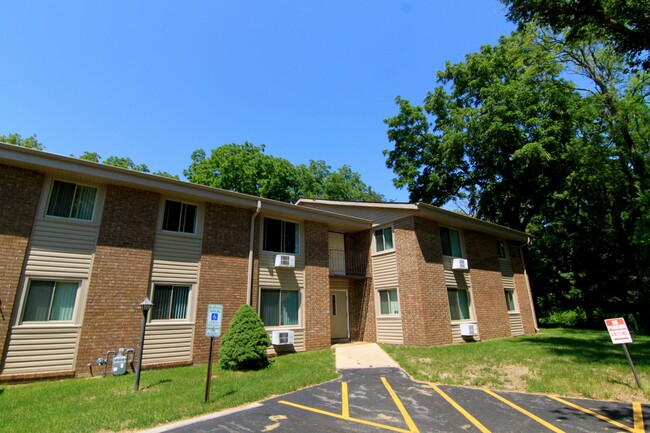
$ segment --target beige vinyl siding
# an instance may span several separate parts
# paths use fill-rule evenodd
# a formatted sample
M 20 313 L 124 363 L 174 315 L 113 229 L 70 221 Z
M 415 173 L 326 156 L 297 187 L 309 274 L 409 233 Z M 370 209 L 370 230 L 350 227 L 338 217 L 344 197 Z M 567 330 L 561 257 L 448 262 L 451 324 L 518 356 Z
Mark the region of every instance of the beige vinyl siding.
M 152 364 L 183 361 L 190 361 L 192 357 L 192 343 L 194 323 L 155 323 L 147 325 L 143 353 L 143 364 Z
M 299 289 L 304 287 L 305 274 L 304 273 L 305 261 L 304 256 L 298 254 L 295 258 L 295 268 L 280 268 L 276 269 L 274 266 L 276 253 L 265 252 L 261 252 L 259 259 L 259 286 L 265 288 Z
M 404 344 L 402 322 L 401 317 L 377 317 L 377 342 L 391 344 Z
M 31 277 L 87 279 L 90 273 L 98 232 L 98 226 L 68 221 L 61 221 L 43 218 L 38 218 L 35 223 L 25 271 L 26 275 Z
M 373 276 L 375 289 L 386 288 L 396 288 L 398 284 L 397 264 L 395 251 L 384 254 L 376 255 L 372 257 L 373 271 Z
M 524 335 L 524 330 L 520 312 L 510 312 L 509 315 L 509 322 L 512 336 L 517 336 Z
M 290 328 L 282 328 L 280 329 L 266 330 L 270 340 L 271 339 L 272 331 L 277 330 L 281 331 L 290 330 L 294 331 L 294 346 L 278 346 L 278 351 L 276 352 L 275 348 L 272 345 L 267 348 L 267 352 L 270 356 L 274 356 L 279 352 L 281 353 L 283 350 L 301 352 L 305 351 L 305 333 L 304 329 Z
M 443 261 L 444 273 L 446 285 L 448 287 L 464 289 L 469 290 L 470 286 L 471 288 L 469 271 L 456 271 L 452 270 L 452 263 L 453 257 L 447 256 L 443 256 Z
M 3 375 L 10 375 L 35 373 L 72 372 L 75 368 L 75 360 L 79 334 L 79 327 L 73 326 L 58 327 L 51 326 L 47 327 L 27 327 L 13 328 L 8 349 Z
M 349 288 L 349 282 L 347 279 L 339 278 L 333 278 L 331 279 L 330 280 L 330 290 L 338 290 L 347 291 Z
M 350 205 L 340 206 L 328 204 L 314 203 L 303 203 L 302 206 L 333 212 L 353 217 L 360 218 L 372 221 L 374 226 L 381 226 L 406 217 L 416 213 L 417 209 L 413 206 L 411 208 L 383 209 L 373 208 L 369 206 L 354 206 Z
M 452 342 L 455 343 L 460 343 L 464 341 L 461 335 L 460 327 L 460 323 L 453 323 L 451 324 L 452 336 Z
M 153 255 L 152 282 L 181 283 L 196 283 L 198 279 L 202 240 L 201 238 L 190 237 L 164 233 L 159 233 L 156 237 Z

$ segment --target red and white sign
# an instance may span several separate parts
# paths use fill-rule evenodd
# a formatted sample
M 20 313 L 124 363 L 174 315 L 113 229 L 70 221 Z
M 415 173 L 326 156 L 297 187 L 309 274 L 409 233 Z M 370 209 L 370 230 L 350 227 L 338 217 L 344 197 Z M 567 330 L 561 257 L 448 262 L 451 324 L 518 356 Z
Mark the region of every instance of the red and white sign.
M 612 319 L 606 319 L 605 322 L 613 344 L 625 344 L 633 342 L 630 334 L 624 319 L 622 318 L 614 318 Z

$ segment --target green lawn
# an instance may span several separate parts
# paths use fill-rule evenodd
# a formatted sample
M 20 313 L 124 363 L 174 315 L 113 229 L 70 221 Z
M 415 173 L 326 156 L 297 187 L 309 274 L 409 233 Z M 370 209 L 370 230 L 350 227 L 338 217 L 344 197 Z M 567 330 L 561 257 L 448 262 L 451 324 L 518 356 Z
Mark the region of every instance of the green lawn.
M 439 347 L 412 347 L 382 346 L 409 374 L 418 379 L 435 383 L 484 387 L 492 389 L 534 392 L 599 399 L 611 399 L 625 401 L 650 402 L 650 336 L 634 336 L 634 343 L 628 346 L 644 389 L 638 389 L 622 347 L 613 345 L 606 331 L 565 330 L 561 329 L 541 329 L 539 334 L 529 336 Z
M 288 392 L 336 378 L 334 355 L 331 349 L 294 354 L 273 358 L 271 367 L 261 371 L 251 372 L 236 372 L 222 371 L 214 365 L 210 403 L 204 403 L 207 365 L 159 370 L 144 370 L 141 375 L 140 392 L 134 392 L 134 375 L 100 378 L 70 379 L 55 381 L 44 381 L 27 384 L 0 384 L 0 432 L 20 433 L 53 432 L 98 432 L 136 430 L 241 405 Z

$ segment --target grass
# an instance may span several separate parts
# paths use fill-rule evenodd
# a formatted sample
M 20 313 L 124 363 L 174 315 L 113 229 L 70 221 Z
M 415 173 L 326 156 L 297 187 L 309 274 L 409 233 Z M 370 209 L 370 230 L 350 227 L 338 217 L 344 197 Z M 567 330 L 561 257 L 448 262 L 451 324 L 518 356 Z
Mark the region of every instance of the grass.
M 245 372 L 222 371 L 217 367 L 213 368 L 210 402 L 204 404 L 207 365 L 159 370 L 146 370 L 142 372 L 139 392 L 134 391 L 134 375 L 44 381 L 27 384 L 0 384 L 0 432 L 52 432 L 89 432 L 132 431 L 241 405 L 289 392 L 336 378 L 334 355 L 332 349 L 294 354 L 273 358 L 270 367 L 261 371 Z
M 634 336 L 634 342 L 628 348 L 637 370 L 643 389 L 638 388 L 622 347 L 613 345 L 606 331 L 565 330 L 561 329 L 541 329 L 539 334 L 509 339 L 490 340 L 476 343 L 438 347 L 411 347 L 381 346 L 415 379 L 444 384 L 483 387 L 493 389 L 532 392 L 598 399 L 644 402 L 650 403 L 650 336 Z

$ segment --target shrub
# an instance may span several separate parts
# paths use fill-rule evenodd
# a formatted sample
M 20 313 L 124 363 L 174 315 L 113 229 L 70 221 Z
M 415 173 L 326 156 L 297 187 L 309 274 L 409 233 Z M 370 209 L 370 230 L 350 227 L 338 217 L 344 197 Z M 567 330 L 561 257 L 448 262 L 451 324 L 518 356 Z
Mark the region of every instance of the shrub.
M 231 370 L 253 370 L 265 368 L 269 365 L 266 349 L 270 345 L 271 341 L 266 333 L 263 322 L 250 305 L 244 305 L 238 309 L 233 318 L 227 331 L 222 337 L 221 346 L 219 352 L 219 364 L 222 369 Z
M 573 310 L 555 311 L 551 313 L 546 317 L 539 318 L 540 325 L 548 327 L 575 328 L 584 325 L 586 318 L 586 313 L 581 307 L 577 307 Z

